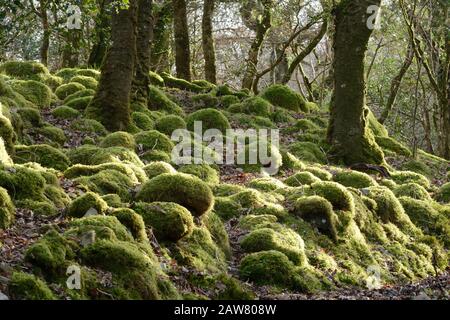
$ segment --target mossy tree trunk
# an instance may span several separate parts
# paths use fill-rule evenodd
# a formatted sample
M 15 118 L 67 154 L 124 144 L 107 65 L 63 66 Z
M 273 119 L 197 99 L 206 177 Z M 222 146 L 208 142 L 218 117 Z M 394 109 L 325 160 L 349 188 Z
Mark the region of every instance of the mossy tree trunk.
M 138 0 L 137 30 L 136 47 L 135 76 L 134 74 L 132 89 L 132 101 L 142 102 L 145 105 L 147 105 L 150 80 L 149 79 L 151 48 L 151 43 L 153 35 L 152 0 Z
M 186 0 L 172 0 L 173 12 L 174 31 L 175 45 L 175 60 L 177 77 L 191 82 L 191 71 L 190 50 L 189 33 L 187 19 L 187 11 Z
M 372 133 L 367 129 L 367 119 L 368 109 L 365 108 L 366 100 L 365 56 L 372 30 L 366 26 L 369 16 L 367 12 L 368 6 L 373 5 L 380 6 L 381 0 L 362 0 L 358 1 L 344 0 L 334 10 L 335 29 L 334 38 L 334 59 L 333 63 L 334 73 L 334 91 L 330 109 L 331 114 L 328 132 L 328 137 L 332 147 L 331 153 L 334 161 L 342 161 L 347 164 L 360 163 L 372 163 L 379 164 L 383 162 L 383 153 L 374 141 Z
M 214 11 L 215 5 L 215 0 L 204 0 L 203 8 L 202 25 L 202 45 L 205 63 L 205 79 L 210 82 L 216 84 L 216 69 L 215 52 L 213 34 L 212 19 Z
M 125 9 L 113 8 L 111 22 L 111 45 L 107 53 L 101 69 L 102 73 L 96 94 L 88 107 L 86 111 L 87 116 L 95 119 L 99 121 L 108 129 L 112 131 L 126 130 L 130 122 L 130 96 L 133 77 L 133 72 L 136 55 L 136 36 L 137 14 L 137 0 L 130 0 L 128 8 Z
M 45 65 L 46 67 L 48 64 L 48 55 L 50 44 L 50 35 L 51 33 L 50 28 L 47 11 L 48 0 L 40 0 L 39 3 L 40 5 L 39 10 L 42 23 L 43 33 L 43 37 L 41 46 L 40 51 L 40 57 L 41 63 Z
M 170 61 L 170 44 L 172 31 L 173 19 L 172 0 L 166 0 L 161 3 L 153 3 L 153 10 L 154 21 L 153 34 L 153 38 L 151 50 L 151 70 L 158 72 L 169 72 L 171 64 Z
M 262 8 L 262 12 L 257 12 L 257 17 L 255 21 L 249 21 L 253 16 L 252 12 L 255 8 L 255 2 L 250 0 L 245 2 L 241 10 L 241 15 L 246 26 L 255 31 L 256 35 L 249 50 L 245 65 L 245 69 L 242 84 L 242 88 L 247 89 L 252 89 L 253 82 L 256 74 L 259 57 L 259 53 L 266 34 L 271 27 L 271 22 L 273 2 L 272 0 L 260 0 Z
M 110 14 L 107 9 L 107 0 L 97 0 L 98 14 L 95 20 L 96 24 L 95 29 L 95 41 L 91 49 L 90 54 L 88 60 L 88 65 L 92 67 L 99 68 L 101 65 L 105 56 L 108 47 L 108 43 L 110 36 Z

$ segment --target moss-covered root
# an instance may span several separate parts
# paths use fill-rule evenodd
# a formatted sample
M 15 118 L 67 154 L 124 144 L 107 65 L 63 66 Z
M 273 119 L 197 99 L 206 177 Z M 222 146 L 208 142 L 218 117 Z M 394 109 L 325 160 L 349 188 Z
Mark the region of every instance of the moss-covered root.
M 68 215 L 71 217 L 80 218 L 90 213 L 95 214 L 104 214 L 108 208 L 107 203 L 98 195 L 92 192 L 88 192 L 74 200 L 71 204 L 68 210 Z

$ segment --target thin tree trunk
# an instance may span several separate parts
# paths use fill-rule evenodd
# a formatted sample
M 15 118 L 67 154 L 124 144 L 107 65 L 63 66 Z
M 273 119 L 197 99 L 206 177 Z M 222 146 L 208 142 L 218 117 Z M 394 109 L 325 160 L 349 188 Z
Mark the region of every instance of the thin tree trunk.
M 106 0 L 98 1 L 98 8 L 99 12 L 96 18 L 95 35 L 95 41 L 92 47 L 88 60 L 88 66 L 99 68 L 102 63 L 108 48 L 108 42 L 110 35 L 110 15 L 106 8 Z
M 204 0 L 203 12 L 202 23 L 202 44 L 205 63 L 205 76 L 206 80 L 210 82 L 215 84 L 217 82 L 216 77 L 216 64 L 214 43 L 213 34 L 212 19 L 215 7 L 215 0 Z
M 50 43 L 50 28 L 48 18 L 47 10 L 48 0 L 40 0 L 39 3 L 40 5 L 39 10 L 42 23 L 43 33 L 43 37 L 41 46 L 40 51 L 40 57 L 41 63 L 45 65 L 46 67 L 48 64 L 48 54 Z
M 191 82 L 191 73 L 190 50 L 189 32 L 188 30 L 187 15 L 186 0 L 173 0 L 172 3 L 173 7 L 174 21 L 175 52 L 175 61 L 176 67 L 177 77 L 184 79 Z
M 130 0 L 128 9 L 123 9 L 113 10 L 111 22 L 111 36 L 112 44 L 108 51 L 103 65 L 101 69 L 102 72 L 97 92 L 86 111 L 87 116 L 98 120 L 108 129 L 112 131 L 126 130 L 130 122 L 130 95 L 133 76 L 133 71 L 136 55 L 136 36 L 137 14 L 137 0 Z
M 151 42 L 153 35 L 152 0 L 138 0 L 137 32 L 136 45 L 137 55 L 136 53 L 135 70 L 135 75 L 133 80 L 132 93 L 132 100 L 141 102 L 145 105 L 147 105 L 148 99 L 148 87 L 150 83 L 149 76 L 151 52 Z
M 334 44 L 334 91 L 330 109 L 331 113 L 328 131 L 328 139 L 332 146 L 331 154 L 336 162 L 342 161 L 347 164 L 362 163 L 372 163 L 379 164 L 383 162 L 383 154 L 380 148 L 376 145 L 367 128 L 367 109 L 365 109 L 366 101 L 366 85 L 365 58 L 369 39 L 372 32 L 366 25 L 369 16 L 366 10 L 369 5 L 375 5 L 380 6 L 381 0 L 361 0 L 356 2 L 352 0 L 343 0 L 336 8 L 334 14 L 335 23 Z
M 389 114 L 393 107 L 402 81 L 404 76 L 411 65 L 414 56 L 414 52 L 412 46 L 413 45 L 409 45 L 407 51 L 405 59 L 399 71 L 399 72 L 391 82 L 390 93 L 386 104 L 381 115 L 378 120 L 382 125 L 385 122 L 389 115 Z
M 169 55 L 170 51 L 170 43 L 172 28 L 173 13 L 171 0 L 165 0 L 162 4 L 154 3 L 153 8 L 154 19 L 153 36 L 151 51 L 151 70 L 158 72 L 169 72 L 171 64 Z

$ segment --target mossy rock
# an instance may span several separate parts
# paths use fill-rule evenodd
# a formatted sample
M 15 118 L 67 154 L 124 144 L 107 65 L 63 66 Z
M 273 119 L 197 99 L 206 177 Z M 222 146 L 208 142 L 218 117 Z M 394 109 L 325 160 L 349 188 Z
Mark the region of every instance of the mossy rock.
M 1 136 L 0 138 L 0 166 L 3 165 L 11 166 L 13 163 L 11 158 L 7 152 L 5 147 L 3 138 Z
M 90 210 L 90 209 L 94 209 L 98 214 L 104 214 L 108 208 L 107 204 L 97 193 L 89 192 L 81 196 L 76 199 L 71 203 L 67 213 L 71 217 L 80 218 L 86 215 Z
M 275 191 L 276 190 L 281 188 L 285 188 L 286 186 L 284 183 L 279 180 L 275 178 L 267 177 L 263 177 L 265 178 L 258 178 L 254 179 L 247 184 L 247 187 L 259 190 L 265 192 Z
M 153 85 L 162 87 L 163 85 L 164 87 L 164 79 L 158 74 L 156 72 L 150 71 L 149 73 L 150 83 Z
M 366 188 L 373 186 L 377 186 L 379 184 L 370 176 L 362 172 L 354 171 L 341 171 L 336 173 L 333 177 L 333 181 L 340 183 L 346 187 L 350 187 L 359 189 Z
M 155 121 L 155 129 L 161 132 L 170 137 L 175 130 L 180 129 L 186 129 L 186 122 L 180 116 L 172 115 L 167 115 L 169 116 L 164 116 Z
M 162 111 L 168 114 L 180 115 L 181 116 L 184 114 L 183 109 L 179 107 L 176 103 L 169 99 L 165 93 L 160 89 L 155 86 L 151 85 L 149 87 L 149 95 L 150 99 L 148 101 L 148 106 L 150 110 L 155 110 Z
M 65 234 L 66 238 L 76 238 L 80 240 L 82 246 L 86 246 L 99 239 L 114 241 L 118 240 L 132 242 L 133 240 L 132 234 L 120 220 L 115 216 L 111 215 L 111 216 L 96 215 L 74 220 L 70 222 L 69 227 Z
M 164 81 L 166 87 L 189 91 L 197 93 L 208 91 L 208 90 L 209 89 L 204 87 L 182 79 L 174 77 L 171 75 L 167 73 L 164 72 L 160 74 Z
M 298 216 L 304 220 L 310 223 L 315 227 L 322 233 L 328 236 L 332 239 L 336 241 L 337 239 L 337 232 L 336 225 L 338 221 L 338 218 L 334 212 L 332 204 L 326 199 L 322 197 L 318 196 L 310 196 L 308 197 L 302 197 L 295 201 L 294 208 L 294 214 Z
M 205 94 L 199 94 L 192 96 L 192 100 L 194 104 L 197 109 L 206 108 L 217 108 L 219 104 L 219 99 L 215 96 L 211 94 L 203 93 Z
M 440 187 L 435 196 L 435 199 L 440 202 L 445 203 L 450 203 L 450 183 L 445 183 Z
M 320 148 L 317 144 L 310 142 L 297 142 L 289 145 L 289 151 L 296 157 L 301 160 L 309 162 L 316 163 L 325 164 L 327 161 L 326 154 Z
M 157 150 L 162 151 L 167 153 L 171 153 L 174 147 L 173 143 L 167 136 L 160 132 L 156 130 L 152 130 L 148 131 L 144 131 L 139 133 L 134 136 L 137 146 L 144 151 L 153 150 Z
M 185 165 L 181 167 L 178 171 L 182 173 L 190 174 L 199 178 L 203 181 L 212 186 L 219 184 L 220 180 L 219 174 L 218 174 L 217 170 L 211 167 L 210 165 L 206 164 L 191 164 L 189 165 Z
M 285 150 L 280 150 L 280 153 L 282 157 L 282 163 L 283 163 L 280 169 L 283 170 L 295 169 L 296 170 L 303 170 L 305 167 L 304 163 L 301 161 L 291 153 Z
M 306 171 L 304 172 L 298 172 L 292 175 L 285 180 L 284 183 L 289 186 L 293 187 L 297 187 L 305 185 L 310 185 L 316 182 L 320 182 L 321 180 L 311 173 Z
M 14 78 L 22 79 L 26 79 L 39 80 L 42 75 L 48 75 L 49 73 L 48 69 L 42 64 L 34 61 L 8 61 L 0 65 L 0 73 L 5 74 Z
M 132 235 L 135 240 L 139 242 L 143 242 L 148 241 L 148 239 L 145 228 L 145 223 L 141 215 L 137 214 L 134 210 L 127 208 L 119 208 L 111 212 L 111 215 L 115 217 L 119 220 L 121 224 L 125 226 Z
M 416 183 L 408 183 L 397 186 L 394 190 L 393 189 L 395 195 L 398 197 L 408 197 L 419 200 L 427 201 L 431 201 L 431 197 L 427 191 L 424 187 Z
M 12 202 L 6 189 L 0 187 L 0 229 L 5 229 L 7 228 L 13 223 L 15 214 L 15 208 L 13 203 Z
M 117 131 L 108 135 L 104 138 L 102 140 L 100 144 L 100 147 L 104 148 L 115 147 L 123 147 L 131 150 L 135 150 L 136 144 L 134 137 L 130 134 L 126 132 L 121 131 Z
M 69 82 L 69 80 L 78 74 L 79 70 L 78 68 L 63 68 L 59 70 L 58 70 L 55 75 L 64 79 L 65 82 Z
M 195 122 L 201 122 L 202 134 L 209 129 L 216 129 L 220 131 L 224 135 L 226 134 L 226 130 L 231 128 L 230 124 L 227 119 L 222 112 L 215 109 L 207 108 L 208 109 L 203 109 L 195 112 L 189 115 L 187 119 L 187 127 L 190 131 L 194 131 L 194 126 Z
M 393 173 L 391 173 L 391 177 L 394 182 L 398 184 L 402 184 L 414 182 L 424 187 L 424 188 L 428 188 L 430 187 L 430 183 L 428 179 L 423 175 L 415 172 L 407 171 L 397 171 Z
M 70 95 L 75 93 L 78 91 L 84 90 L 87 88 L 86 87 L 79 83 L 69 83 L 59 86 L 55 91 L 56 96 L 61 100 L 67 99 L 66 98 Z
M 59 119 L 69 120 L 70 119 L 74 119 L 80 116 L 80 112 L 77 110 L 73 108 L 66 106 L 60 106 L 52 110 L 52 116 Z
M 155 161 L 147 165 L 143 168 L 148 178 L 151 179 L 159 175 L 166 173 L 174 174 L 176 171 L 169 163 L 161 161 Z
M 226 109 L 232 105 L 240 102 L 240 99 L 237 97 L 233 95 L 225 95 L 219 97 L 219 107 L 223 108 L 221 109 Z
M 410 171 L 418 173 L 428 177 L 432 176 L 433 172 L 432 173 L 433 170 L 424 161 L 412 159 L 406 162 L 401 165 L 401 170 L 406 171 Z
M 82 68 L 84 69 L 78 69 L 77 71 L 77 75 L 90 77 L 93 78 L 98 81 L 99 79 L 100 81 L 101 72 L 97 70 L 93 69 L 86 69 Z
M 63 129 L 50 125 L 43 125 L 45 126 L 36 129 L 35 131 L 39 134 L 46 138 L 46 142 L 54 146 L 58 147 L 64 144 L 67 140 L 67 138 Z
M 16 202 L 17 206 L 23 209 L 27 209 L 33 212 L 33 214 L 37 215 L 38 216 L 55 216 L 58 214 L 58 210 L 54 204 L 49 202 L 50 201 L 38 201 L 26 199 L 25 200 L 21 200 Z
M 278 221 L 277 217 L 273 215 L 245 215 L 240 218 L 238 226 L 242 229 L 247 230 L 253 230 L 262 228 L 269 227 Z
M 284 253 L 295 265 L 306 265 L 306 256 L 304 250 L 304 244 L 303 239 L 294 231 L 280 225 L 276 230 L 269 228 L 263 228 L 257 229 L 251 232 L 241 240 L 240 244 L 244 251 L 252 253 L 255 252 L 274 250 Z
M 56 300 L 56 297 L 44 281 L 33 275 L 22 272 L 15 272 L 12 276 L 8 288 L 10 294 L 12 299 L 17 300 Z
M 23 122 L 25 127 L 29 128 L 38 127 L 42 126 L 43 122 L 43 119 L 38 109 L 34 108 L 21 108 L 17 110 L 17 112 L 20 116 Z
M 73 100 L 80 98 L 87 97 L 91 97 L 95 95 L 95 90 L 89 89 L 85 89 L 83 90 L 77 91 L 74 93 L 67 96 L 64 100 L 64 104 L 70 103 Z
M 150 180 L 142 186 L 141 191 L 137 194 L 136 199 L 140 201 L 148 202 L 161 201 L 178 203 L 186 208 L 195 216 L 200 216 L 211 210 L 214 204 L 214 198 L 211 190 L 208 185 L 198 178 L 191 175 L 178 173 L 179 174 L 162 174 Z
M 268 101 L 260 97 L 251 97 L 246 99 L 241 103 L 233 105 L 228 108 L 229 111 L 235 113 L 243 113 L 247 114 L 260 116 L 265 117 L 269 117 L 274 108 Z
M 294 111 L 299 112 L 299 111 L 308 112 L 305 99 L 299 94 L 288 87 L 288 86 L 276 84 L 270 86 L 264 90 L 261 94 L 261 96 L 275 106 Z
M 146 113 L 140 112 L 132 112 L 131 117 L 133 124 L 137 126 L 139 129 L 144 130 L 150 130 L 154 128 L 154 122 Z
M 172 161 L 171 154 L 168 153 L 160 150 L 148 150 L 141 154 L 140 153 L 140 158 L 146 163 L 152 162 L 159 161 L 167 162 L 168 163 Z
M 43 145 L 21 146 L 17 146 L 15 155 L 13 160 L 17 163 L 37 162 L 38 163 L 45 167 L 51 168 L 62 171 L 68 168 L 70 164 L 70 161 L 66 155 L 60 150 L 55 148 L 48 145 L 42 144 Z
M 219 215 L 218 215 L 213 211 L 211 211 L 202 217 L 202 222 L 209 231 L 211 235 L 211 237 L 215 243 L 222 251 L 225 255 L 227 259 L 231 258 L 231 250 L 230 243 L 227 231 L 223 222 Z
M 98 81 L 96 79 L 89 76 L 78 75 L 70 79 L 69 83 L 78 83 L 82 84 L 85 88 L 93 90 L 96 90 L 98 85 Z
M 43 194 L 46 181 L 42 175 L 37 171 L 20 165 L 16 165 L 12 167 L 0 167 L 0 186 L 6 189 L 13 200 L 22 200 L 26 199 L 41 200 L 45 198 Z
M 334 210 L 339 210 L 348 211 L 354 213 L 355 207 L 352 194 L 343 186 L 339 183 L 326 181 L 322 181 L 311 184 L 311 193 L 322 197 L 329 201 L 332 205 Z
M 132 182 L 137 184 L 142 183 L 148 180 L 145 171 L 139 167 L 125 161 L 126 162 L 116 162 L 104 163 L 97 165 L 85 165 L 79 164 L 69 167 L 64 173 L 65 178 L 69 179 L 73 179 L 84 176 L 91 176 L 102 172 L 106 170 L 113 170 L 117 171 L 122 174 L 126 175 Z
M 18 80 L 10 82 L 12 89 L 22 95 L 26 99 L 31 102 L 35 105 L 40 108 L 48 108 L 51 102 L 52 92 L 50 88 L 44 84 L 40 82 L 32 80 L 24 81 L 26 80 Z
M 402 155 L 407 157 L 411 157 L 412 156 L 412 152 L 405 146 L 394 139 L 390 137 L 375 136 L 375 140 L 378 145 L 382 148 L 393 152 L 398 155 Z
M 93 119 L 91 119 L 82 118 L 74 121 L 70 126 L 71 129 L 87 133 L 93 133 L 102 136 L 107 134 L 107 130 L 105 128 L 101 123 Z
M 176 203 L 168 202 L 159 202 L 145 203 L 141 202 L 134 205 L 134 210 L 143 217 L 146 226 L 152 227 L 156 237 L 160 241 L 169 241 L 176 242 L 183 238 L 192 234 L 192 230 L 194 225 L 193 218 L 190 212 L 185 208 Z
M 88 106 L 91 102 L 93 98 L 92 96 L 84 96 L 86 97 L 81 97 L 72 99 L 66 103 L 67 106 L 80 111 L 84 111 Z
M 282 166 L 282 157 L 277 147 L 273 144 L 262 141 L 258 142 L 253 142 L 245 146 L 244 150 L 239 150 L 237 155 L 238 167 L 242 168 L 246 172 L 260 173 L 272 175 L 276 175 Z

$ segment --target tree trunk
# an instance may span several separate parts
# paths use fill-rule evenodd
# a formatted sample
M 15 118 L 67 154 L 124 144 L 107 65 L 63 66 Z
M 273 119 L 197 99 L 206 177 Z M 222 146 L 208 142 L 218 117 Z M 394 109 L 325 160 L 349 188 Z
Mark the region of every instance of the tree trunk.
M 279 64 L 276 66 L 274 71 L 275 73 L 275 83 L 281 83 L 285 76 L 288 71 L 289 65 L 289 63 L 285 51 L 281 49 L 283 48 L 277 47 L 276 50 L 276 56 L 278 59 L 281 55 L 281 60 Z
M 173 19 L 172 5 L 171 0 L 165 0 L 162 4 L 154 3 L 153 6 L 154 23 L 153 32 L 153 38 L 151 50 L 151 70 L 159 73 L 162 72 L 169 72 L 171 64 L 169 56 Z
M 108 129 L 112 131 L 126 130 L 130 122 L 130 96 L 133 77 L 133 71 L 136 54 L 136 35 L 137 13 L 137 0 L 130 0 L 128 9 L 117 9 L 113 8 L 111 23 L 111 37 L 112 43 L 106 55 L 104 63 L 101 69 L 102 73 L 99 83 L 97 92 L 86 111 L 87 116 L 95 119 L 99 121 Z
M 186 0 L 173 0 L 172 3 L 173 7 L 174 25 L 175 51 L 175 60 L 177 77 L 191 82 L 190 46 L 188 26 L 187 19 L 187 15 Z
M 45 65 L 46 67 L 48 64 L 48 54 L 50 43 L 50 28 L 48 19 L 47 8 L 47 0 L 40 0 L 39 3 L 40 5 L 39 10 L 42 23 L 43 33 L 43 37 L 41 46 L 40 51 L 40 57 L 41 63 Z
M 204 0 L 203 12 L 202 23 L 202 45 L 205 63 L 205 76 L 206 80 L 212 83 L 216 84 L 216 69 L 215 52 L 213 34 L 212 19 L 214 11 L 215 5 L 215 0 Z
M 149 79 L 151 47 L 151 42 L 153 35 L 152 0 L 138 0 L 137 32 L 136 45 L 135 75 L 133 80 L 132 93 L 132 100 L 140 102 L 147 106 L 150 80 Z
M 398 73 L 391 83 L 390 94 L 387 101 L 386 105 L 381 115 L 378 120 L 382 125 L 385 122 L 389 115 L 389 114 L 393 107 L 402 81 L 404 76 L 409 68 L 412 62 L 414 55 L 414 51 L 411 44 L 409 45 L 407 51 L 405 59 Z
M 331 155 L 334 161 L 342 161 L 347 164 L 362 163 L 372 163 L 379 164 L 384 161 L 382 151 L 376 144 L 371 133 L 367 128 L 367 119 L 368 111 L 365 107 L 366 103 L 365 93 L 366 89 L 365 57 L 370 36 L 372 32 L 366 25 L 369 16 L 366 12 L 369 5 L 380 5 L 381 0 L 362 0 L 358 1 L 344 0 L 335 8 L 334 15 L 335 22 L 334 45 L 334 91 L 330 109 L 331 113 L 328 131 L 328 139 L 332 146 Z
M 257 68 L 259 57 L 259 53 L 266 34 L 271 26 L 271 20 L 272 0 L 261 0 L 263 11 L 257 19 L 255 27 L 256 36 L 252 43 L 247 56 L 244 77 L 242 83 L 242 88 L 247 89 L 252 89 L 254 79 L 257 72 Z M 248 11 L 248 8 L 243 9 Z
M 106 0 L 101 0 L 96 2 L 98 2 L 98 6 L 99 12 L 96 18 L 95 35 L 95 41 L 90 53 L 88 60 L 88 65 L 92 67 L 99 68 L 102 64 L 104 58 L 107 51 L 110 34 L 110 14 L 106 8 Z

